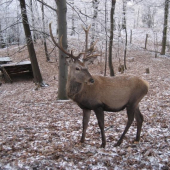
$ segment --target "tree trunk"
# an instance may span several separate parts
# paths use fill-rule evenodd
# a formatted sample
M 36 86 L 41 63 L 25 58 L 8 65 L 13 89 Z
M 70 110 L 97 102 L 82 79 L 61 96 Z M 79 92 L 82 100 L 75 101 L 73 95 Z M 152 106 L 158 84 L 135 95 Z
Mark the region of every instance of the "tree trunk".
M 125 25 L 125 43 L 124 56 L 124 68 L 127 69 L 126 63 L 127 49 L 127 30 Z
M 43 82 L 41 74 L 39 68 L 37 60 L 35 51 L 32 39 L 30 28 L 28 21 L 26 10 L 26 7 L 25 0 L 20 0 L 21 12 L 22 16 L 23 24 L 24 29 L 27 43 L 27 47 L 28 49 L 29 55 L 31 62 L 33 72 L 35 83 L 42 85 L 43 85 Z
M 127 1 L 125 0 L 123 0 L 123 18 L 122 29 L 126 30 L 125 31 L 125 41 L 124 56 L 124 68 L 127 69 L 126 63 L 127 49 L 127 34 L 126 19 L 126 11 Z
M 67 49 L 67 28 L 66 13 L 67 11 L 66 0 L 55 0 L 55 1 L 57 5 L 58 23 L 58 27 L 59 39 L 62 35 L 63 36 L 62 40 L 63 48 L 66 49 Z M 59 50 L 59 77 L 58 94 L 58 99 L 64 100 L 67 99 L 66 91 L 67 73 L 66 54 Z
M 122 25 L 122 29 L 126 29 L 126 11 L 127 1 L 125 0 L 123 0 L 123 12 Z
M 32 36 L 33 42 L 36 43 L 36 34 L 34 30 L 35 28 L 35 24 L 33 10 L 33 2 L 32 1 L 34 0 L 30 0 L 30 5 L 31 17 L 32 29 L 33 27 Z
M 98 0 L 94 0 L 92 1 L 93 5 L 94 11 L 92 25 L 92 38 L 91 45 L 93 45 L 95 37 L 96 27 L 96 21 L 98 14 L 98 7 L 99 3 Z
M 106 42 L 105 49 L 105 65 L 104 72 L 104 76 L 106 76 L 107 66 L 107 51 L 108 53 L 107 46 L 108 42 L 107 37 L 108 37 L 107 28 L 107 0 L 105 2 L 105 27 L 106 39 L 105 44 Z
M 45 1 L 42 0 L 42 17 L 43 31 L 43 41 L 46 58 L 46 61 L 50 61 L 50 58 L 48 53 L 46 40 L 45 29 L 46 31 L 45 26 L 44 13 L 44 3 L 43 2 Z
M 4 42 L 1 29 L 1 19 L 0 21 L 0 48 L 4 48 L 5 46 L 4 47 Z
M 113 19 L 114 15 L 115 8 L 116 0 L 112 0 L 112 4 L 110 18 L 110 22 L 111 26 L 110 30 L 110 34 L 109 49 L 109 62 L 110 76 L 114 76 L 115 74 L 114 75 L 114 70 L 112 62 L 112 51 L 113 41 L 113 37 L 114 23 L 114 17 Z
M 72 2 L 73 9 L 72 7 L 72 27 L 71 30 L 72 28 L 71 35 L 71 36 L 75 35 L 75 13 L 74 4 L 74 0 Z
M 168 20 L 169 6 L 169 0 L 165 0 L 164 15 L 164 20 L 163 33 L 162 42 L 162 46 L 161 55 L 165 55 L 166 46 L 167 34 Z

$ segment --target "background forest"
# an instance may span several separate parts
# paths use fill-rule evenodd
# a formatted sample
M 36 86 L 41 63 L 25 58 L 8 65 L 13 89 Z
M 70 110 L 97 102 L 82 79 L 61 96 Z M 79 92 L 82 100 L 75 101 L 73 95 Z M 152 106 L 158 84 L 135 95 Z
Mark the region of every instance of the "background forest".
M 170 166 L 170 106 L 169 102 L 170 94 L 170 60 L 169 56 L 170 48 L 169 23 L 169 0 L 163 0 L 75 0 L 53 0 L 49 1 L 45 0 L 0 0 L 0 57 L 9 57 L 14 62 L 20 62 L 30 60 L 33 68 L 34 80 L 30 77 L 15 77 L 12 84 L 6 83 L 2 76 L 0 80 L 0 103 L 0 169 L 6 170 L 21 169 L 77 169 L 143 169 L 168 170 Z M 95 115 L 92 113 L 87 132 L 86 142 L 82 144 L 79 143 L 82 130 L 82 111 L 75 103 L 70 100 L 56 100 L 59 99 L 66 99 L 64 93 L 67 71 L 67 66 L 62 67 L 61 58 L 61 54 L 57 47 L 52 42 L 49 31 L 49 23 L 52 23 L 52 30 L 57 42 L 62 34 L 63 36 L 63 47 L 69 51 L 72 50 L 77 54 L 85 50 L 86 43 L 85 42 L 86 36 L 83 26 L 86 30 L 90 25 L 88 44 L 89 46 L 96 42 L 95 49 L 96 53 L 101 54 L 95 62 L 89 68 L 90 73 L 108 76 L 132 75 L 136 75 L 148 81 L 150 85 L 149 91 L 147 95 L 142 101 L 140 105 L 141 112 L 144 116 L 144 122 L 141 136 L 141 140 L 139 144 L 132 143 L 136 133 L 136 121 L 130 128 L 122 144 L 118 147 L 114 147 L 115 143 L 124 129 L 127 119 L 126 111 L 122 111 L 118 113 L 105 113 L 105 127 L 107 144 L 105 149 L 99 147 L 101 142 L 100 133 Z M 25 29 L 25 25 L 29 26 L 31 35 L 26 34 Z M 30 43 L 34 49 L 35 53 L 30 48 Z M 112 74 L 110 67 L 112 64 L 113 70 Z M 23 6 L 25 1 L 26 13 Z M 58 2 L 63 2 L 64 7 Z M 110 57 L 110 47 L 112 52 Z M 112 45 L 109 44 L 113 41 Z
M 165 2 L 161 0 L 156 1 L 152 0 L 148 0 L 144 1 L 140 0 L 129 0 L 125 1 L 121 0 L 117 0 L 116 2 L 114 18 L 114 38 L 115 42 L 121 42 L 125 41 L 125 28 L 127 29 L 128 43 L 132 43 L 138 47 L 145 47 L 145 42 L 146 34 L 149 34 L 148 40 L 151 45 L 148 45 L 148 49 L 153 50 L 157 50 L 155 46 L 157 45 L 160 46 L 162 41 L 162 33 L 164 25 L 164 16 Z M 92 1 L 88 0 L 79 0 L 75 2 L 74 0 L 68 0 L 67 3 L 67 31 L 68 39 L 76 39 L 77 43 L 84 42 L 84 32 L 82 26 L 86 27 L 91 25 L 91 29 L 90 42 L 98 38 L 100 50 L 101 50 L 105 47 L 106 37 L 109 37 L 111 1 L 107 0 L 100 1 L 96 0 Z M 8 47 L 12 45 L 21 45 L 25 44 L 25 37 L 22 22 L 22 17 L 21 12 L 20 5 L 18 0 L 1 0 L 0 9 L 0 48 Z M 57 35 L 57 6 L 55 1 L 47 2 L 38 0 L 26 1 L 27 13 L 30 27 L 33 39 L 36 43 L 36 39 L 40 39 L 44 40 L 44 37 L 48 39 L 49 35 L 48 26 L 50 22 L 53 22 L 54 35 Z M 137 42 L 143 38 L 143 44 Z M 69 40 L 68 41 L 70 49 L 72 44 Z M 77 50 L 82 50 L 79 45 Z M 169 36 L 167 36 L 167 42 L 169 42 Z M 166 28 L 169 30 L 169 23 Z

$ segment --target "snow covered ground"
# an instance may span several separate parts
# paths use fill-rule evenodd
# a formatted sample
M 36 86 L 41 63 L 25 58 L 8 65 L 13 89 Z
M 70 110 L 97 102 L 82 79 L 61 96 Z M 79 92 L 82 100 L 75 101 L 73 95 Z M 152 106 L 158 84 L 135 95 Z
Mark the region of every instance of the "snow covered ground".
M 110 170 L 113 169 L 117 170 L 122 169 L 141 169 L 168 170 L 170 166 L 170 74 L 170 58 L 162 56 L 155 58 L 153 54 L 139 49 L 128 49 L 127 66 L 128 70 L 124 73 L 128 75 L 133 74 L 143 78 L 149 82 L 150 88 L 147 95 L 142 101 L 140 105 L 141 111 L 144 116 L 144 120 L 140 143 L 136 144 L 133 143 L 136 133 L 136 123 L 135 121 L 129 130 L 123 142 L 120 146 L 115 148 L 114 145 L 123 131 L 127 120 L 126 112 L 122 111 L 118 113 L 105 113 L 105 126 L 107 143 L 105 149 L 100 148 L 101 141 L 100 132 L 95 115 L 92 113 L 87 133 L 86 141 L 83 145 L 79 143 L 82 129 L 82 111 L 73 101 L 57 101 L 57 82 L 58 66 L 53 57 L 51 59 L 55 62 L 47 63 L 43 50 L 40 44 L 36 46 L 37 56 L 44 81 L 50 85 L 36 90 L 32 80 L 18 79 L 11 84 L 7 84 L 3 83 L 0 87 L 0 169 L 7 170 L 13 170 L 26 169 L 30 170 L 51 169 L 87 169 L 91 170 L 106 169 Z M 104 64 L 99 62 L 89 68 L 90 72 L 96 74 L 103 74 Z M 21 60 L 29 55 L 25 49 L 22 52 L 12 57 L 13 60 Z M 121 73 L 117 73 L 118 63 L 118 58 L 114 58 L 114 65 L 117 76 Z M 146 68 L 149 68 L 150 72 L 149 74 L 144 73 Z M 133 57 L 134 61 L 128 60 L 129 57 Z M 9 52 L 13 54 L 15 48 Z

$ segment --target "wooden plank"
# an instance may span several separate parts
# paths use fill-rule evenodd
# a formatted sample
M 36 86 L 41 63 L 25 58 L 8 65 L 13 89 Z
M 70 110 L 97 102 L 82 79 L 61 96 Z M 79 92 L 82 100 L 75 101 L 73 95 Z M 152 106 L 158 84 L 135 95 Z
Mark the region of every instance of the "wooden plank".
M 26 65 L 31 65 L 31 62 L 29 61 L 21 61 L 23 62 L 18 62 L 5 64 L 1 64 L 1 67 L 6 67 L 13 66 Z
M 0 64 L 4 64 L 12 61 L 9 57 L 0 57 Z

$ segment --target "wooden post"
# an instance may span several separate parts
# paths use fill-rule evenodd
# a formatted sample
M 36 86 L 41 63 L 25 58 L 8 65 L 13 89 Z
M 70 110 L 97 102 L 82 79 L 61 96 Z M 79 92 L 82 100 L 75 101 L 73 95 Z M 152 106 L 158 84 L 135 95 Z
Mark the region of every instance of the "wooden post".
M 0 68 L 2 69 L 2 72 L 6 83 L 7 82 L 12 83 L 12 79 L 11 78 L 7 72 L 4 68 Z
M 148 37 L 148 34 L 146 34 L 145 45 L 145 50 L 147 46 Z
M 132 31 L 131 29 L 130 36 L 130 45 L 132 42 Z

